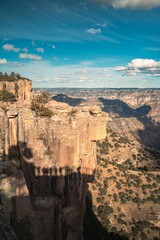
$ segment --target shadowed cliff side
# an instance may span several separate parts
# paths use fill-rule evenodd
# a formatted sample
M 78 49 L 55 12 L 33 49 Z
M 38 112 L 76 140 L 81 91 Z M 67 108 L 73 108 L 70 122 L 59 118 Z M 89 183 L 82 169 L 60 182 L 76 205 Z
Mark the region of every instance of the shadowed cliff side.
M 81 98 L 73 98 L 66 96 L 68 95 L 63 94 L 59 94 L 51 98 L 54 100 L 58 102 L 61 102 L 69 104 L 71 106 L 77 106 L 84 102 L 85 102 L 85 100 Z
M 92 182 L 94 178 L 94 174 L 82 174 L 80 168 L 76 169 L 73 169 L 68 166 L 61 168 L 47 168 L 35 167 L 32 163 L 28 163 L 33 156 L 33 152 L 31 148 L 28 148 L 27 143 L 21 142 L 16 145 L 9 147 L 9 155 L 4 157 L 9 161 L 3 161 L 1 165 L 0 191 L 1 199 L 1 204 L 7 217 L 7 222 L 14 231 L 18 239 L 25 240 L 45 239 L 58 240 L 78 240 L 83 238 L 87 240 L 93 239 L 127 239 L 114 234 L 106 232 L 102 225 L 94 214 L 92 208 L 92 197 L 88 190 L 87 183 Z M 27 160 L 17 158 L 17 150 L 19 146 L 23 146 L 23 153 Z M 6 230 L 1 231 L 1 240 L 5 239 Z M 19 161 L 24 162 L 22 168 L 18 169 L 17 166 Z M 5 182 L 9 182 L 7 188 L 3 187 Z M 9 202 L 11 208 L 7 208 Z

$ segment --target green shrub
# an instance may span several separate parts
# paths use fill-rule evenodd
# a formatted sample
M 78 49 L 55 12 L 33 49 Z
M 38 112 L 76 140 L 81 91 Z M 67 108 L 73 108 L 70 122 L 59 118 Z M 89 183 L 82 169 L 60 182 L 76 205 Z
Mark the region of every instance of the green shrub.
M 114 146 L 116 149 L 122 146 L 118 143 L 115 143 Z
M 4 89 L 0 91 L 0 101 L 9 102 L 15 102 L 16 100 L 16 96 L 13 94 L 9 92 Z
M 51 118 L 53 114 L 53 112 L 49 109 L 44 106 L 42 105 L 44 104 L 40 104 L 34 100 L 33 99 L 31 106 L 31 110 L 34 111 L 35 111 L 37 117 L 38 116 Z
M 11 82 L 16 81 L 21 78 L 21 75 L 17 73 L 11 72 L 9 76 L 7 73 L 4 73 L 0 72 L 0 81 L 13 81 Z
M 118 202 L 118 197 L 116 193 L 113 194 L 114 200 L 116 202 Z
M 35 101 L 40 104 L 45 104 L 46 103 L 50 100 L 51 96 L 51 94 L 47 92 L 42 92 L 42 93 L 37 96 L 36 95 Z
M 122 143 L 125 144 L 129 143 L 129 140 L 125 137 L 120 137 L 118 141 L 118 143 Z
M 122 189 L 121 185 L 118 181 L 116 184 L 117 189 L 120 189 L 118 190 Z
M 117 133 L 113 132 L 110 134 L 110 137 L 115 138 L 113 137 L 117 137 Z

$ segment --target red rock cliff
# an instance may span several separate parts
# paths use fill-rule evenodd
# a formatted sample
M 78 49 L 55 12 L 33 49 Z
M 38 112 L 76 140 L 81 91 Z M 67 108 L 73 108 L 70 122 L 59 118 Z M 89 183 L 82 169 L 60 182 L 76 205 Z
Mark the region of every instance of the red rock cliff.
M 1 158 L 4 162 L 2 169 L 5 172 L 3 180 L 0 185 L 4 193 L 4 207 L 8 216 L 12 216 L 12 224 L 17 235 L 23 239 L 24 232 L 22 227 L 24 219 L 27 219 L 27 223 L 31 226 L 29 233 L 33 239 L 41 239 L 74 240 L 83 239 L 83 216 L 85 208 L 85 201 L 87 186 L 87 182 L 92 181 L 96 165 L 96 140 L 105 138 L 107 116 L 99 108 L 79 107 L 73 108 L 66 104 L 58 103 L 54 101 L 50 101 L 47 106 L 53 113 L 52 118 L 37 117 L 30 107 L 32 97 L 30 81 L 24 80 L 19 80 L 17 98 L 22 101 L 21 104 L 13 103 L 1 103 L 0 114 L 0 140 Z M 14 165 L 9 178 L 4 169 L 9 167 L 11 162 Z M 11 86 L 7 83 L 6 89 L 14 93 Z M 15 170 L 18 166 L 21 170 Z M 27 104 L 22 102 L 27 100 Z M 6 193 L 10 191 L 10 196 Z M 7 209 L 8 203 L 10 207 Z

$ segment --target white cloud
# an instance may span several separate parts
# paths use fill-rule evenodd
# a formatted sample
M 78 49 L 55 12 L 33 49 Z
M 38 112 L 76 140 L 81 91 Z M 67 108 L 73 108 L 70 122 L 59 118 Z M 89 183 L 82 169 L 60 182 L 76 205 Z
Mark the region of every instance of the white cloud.
M 33 46 L 37 45 L 36 44 L 34 40 L 32 40 L 32 44 L 31 42 L 32 46 Z
M 88 77 L 86 76 L 81 76 L 77 78 L 78 82 L 84 82 L 88 81 Z
M 143 86 L 148 87 L 159 87 L 159 81 L 153 81 L 153 79 L 159 79 L 159 75 L 155 76 L 146 73 L 145 76 L 141 75 L 142 76 L 137 75 L 133 77 L 129 77 L 127 74 L 124 78 L 123 74 L 119 74 L 122 72 L 115 72 L 113 67 L 108 68 L 91 66 L 86 67 L 79 64 L 71 65 L 67 65 L 57 66 L 46 61 L 42 60 L 43 61 L 27 61 L 18 68 L 18 72 L 23 76 L 33 80 L 33 87 L 39 87 L 37 86 L 48 87 L 87 87 L 91 88 L 96 87 L 114 87 L 112 88 L 121 87 L 139 87 Z M 17 72 L 17 67 L 12 65 L 10 60 L 9 64 L 0 65 L 1 71 L 9 73 L 12 71 Z M 108 61 L 106 58 L 105 64 L 109 66 Z M 145 78 L 147 81 L 146 83 L 142 82 Z M 89 75 L 85 73 L 86 68 Z M 109 72 L 103 70 L 109 69 Z M 111 76 L 106 76 L 107 74 L 111 74 Z M 69 74 L 69 77 L 64 78 Z M 89 77 L 87 79 L 83 77 Z M 47 77 L 48 81 L 45 81 Z M 158 74 L 157 72 L 153 74 Z M 97 61 L 96 59 L 93 61 Z
M 20 67 L 22 65 L 20 63 L 16 61 L 17 62 L 12 62 L 14 63 L 9 65 L 12 65 L 14 67 Z
M 160 48 L 152 47 L 147 47 L 143 49 L 146 49 L 144 50 L 155 51 L 160 51 Z
M 125 73 L 124 71 L 124 75 L 136 76 L 137 74 L 141 72 L 138 68 L 126 68 Z
M 152 59 L 133 59 L 128 65 L 129 68 L 147 68 L 160 67 L 160 62 L 156 61 Z
M 37 80 L 34 82 L 41 83 L 47 83 L 48 82 L 48 78 L 44 78 L 46 79 Z
M 44 53 L 44 48 L 36 48 L 36 51 L 39 52 Z
M 70 74 L 71 73 L 65 72 L 61 74 L 60 73 L 60 78 L 69 78 Z
M 113 69 L 116 71 L 122 71 L 126 70 L 126 67 L 122 66 L 118 66 Z
M 85 66 L 89 66 L 94 65 L 94 61 L 83 61 L 79 63 L 81 64 L 79 65 Z
M 4 58 L 2 59 L 0 59 L 0 64 L 7 64 L 7 60 Z
M 55 49 L 56 49 L 56 47 L 53 43 L 52 48 Z
M 111 74 L 107 74 L 105 75 L 103 76 L 105 77 L 111 77 Z
M 28 48 L 27 47 L 22 49 L 24 52 L 28 52 Z
M 155 7 L 159 7 L 160 5 L 160 0 L 91 0 L 91 1 L 106 7 L 108 6 L 112 6 L 113 8 L 117 8 L 117 9 L 121 8 L 124 9 L 122 8 L 139 9 L 150 9 Z
M 155 74 L 152 76 L 159 77 L 160 77 L 160 73 L 159 74 Z
M 86 32 L 92 34 L 96 34 L 101 33 L 101 29 L 100 28 L 96 29 L 94 28 L 90 28 L 86 30 Z
M 61 80 L 58 78 L 54 78 L 50 81 L 57 83 Z
M 9 51 L 19 52 L 20 50 L 20 48 L 15 48 L 14 45 L 10 44 L 6 44 L 2 46 L 4 50 Z
M 24 59 L 38 60 L 41 60 L 43 58 L 35 54 L 21 53 L 19 55 L 19 58 Z
M 108 26 L 108 24 L 104 23 L 97 23 L 96 25 L 104 28 Z
M 111 69 L 109 68 L 105 68 L 104 67 L 103 72 L 110 72 Z
M 55 56 L 55 57 L 52 58 L 56 61 L 60 59 L 59 58 Z
M 118 66 L 113 69 L 116 71 L 121 71 L 126 75 L 130 75 L 134 76 L 138 74 L 139 73 L 144 73 L 149 74 L 155 76 L 159 76 L 160 72 L 160 61 L 156 61 L 152 59 L 134 59 L 126 66 Z

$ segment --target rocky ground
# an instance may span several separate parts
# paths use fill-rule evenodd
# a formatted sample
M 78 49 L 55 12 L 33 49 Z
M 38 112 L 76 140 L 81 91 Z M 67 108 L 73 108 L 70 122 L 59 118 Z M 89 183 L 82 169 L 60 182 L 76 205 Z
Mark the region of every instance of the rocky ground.
M 129 139 L 107 128 L 107 138 L 103 141 L 97 143 L 98 147 L 97 159 L 98 161 L 96 173 L 94 182 L 89 185 L 89 192 L 88 197 L 92 203 L 92 210 L 95 215 L 104 228 L 103 234 L 100 228 L 92 236 L 93 224 L 97 226 L 93 219 L 92 226 L 88 226 L 91 230 L 92 239 L 133 239 L 139 240 L 144 239 L 148 240 L 155 239 L 159 239 L 160 227 L 160 173 L 157 167 L 157 160 L 159 159 L 160 153 L 158 150 L 152 150 L 141 145 L 141 147 Z M 97 238 L 97 237 L 101 235 L 101 237 Z

